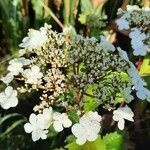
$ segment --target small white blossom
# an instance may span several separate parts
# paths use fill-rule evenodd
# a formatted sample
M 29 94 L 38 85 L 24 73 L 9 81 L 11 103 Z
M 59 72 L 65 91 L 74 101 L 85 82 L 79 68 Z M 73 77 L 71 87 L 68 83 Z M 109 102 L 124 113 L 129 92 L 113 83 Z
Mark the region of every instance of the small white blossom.
M 118 121 L 118 127 L 121 131 L 122 130 L 124 129 L 125 121 L 124 122 L 125 119 L 129 121 L 133 121 L 131 122 L 135 121 L 133 119 L 134 114 L 130 108 L 126 105 L 125 107 L 120 107 L 116 110 L 113 112 L 113 120 Z
M 99 131 L 100 131 L 101 126 L 100 125 L 101 117 L 97 112 L 93 112 L 91 111 L 87 113 L 81 117 L 79 123 L 77 123 L 72 126 L 72 132 L 75 136 L 77 138 L 76 142 L 77 144 L 82 145 L 88 141 L 95 141 L 97 139 Z
M 4 77 L 1 78 L 1 82 L 2 81 L 6 84 L 8 85 L 14 78 L 13 74 L 11 72 L 9 73 Z
M 23 48 L 28 49 L 30 51 L 32 51 L 32 49 L 37 49 L 41 47 L 48 39 L 47 32 L 45 28 L 43 27 L 41 28 L 40 29 L 40 30 L 29 29 L 28 36 L 24 38 L 22 42 L 19 46 Z
M 135 28 L 133 28 L 129 35 L 129 36 L 131 39 L 131 43 L 132 47 L 134 50 L 133 54 L 136 56 L 141 55 L 141 56 L 145 56 L 147 52 L 148 46 L 143 43 L 143 41 L 147 38 L 145 33 L 143 33 L 139 30 L 141 29 Z
M 0 104 L 3 109 L 8 109 L 12 107 L 14 107 L 18 104 L 17 91 L 16 90 L 12 90 L 14 89 L 10 86 L 8 86 L 5 90 L 4 92 L 0 93 Z
M 62 113 L 62 114 L 58 112 L 55 112 L 53 118 L 54 121 L 53 124 L 54 129 L 58 132 L 60 132 L 64 129 L 62 128 L 69 128 L 72 124 L 71 120 L 69 119 L 66 113 Z
M 23 75 L 26 79 L 26 83 L 33 84 L 38 84 L 39 80 L 40 79 L 41 79 L 43 75 L 40 71 L 40 68 L 37 66 L 35 65 L 30 68 L 32 69 L 28 69 L 24 70 Z
M 17 59 L 17 58 L 14 59 L 9 62 L 8 71 L 10 71 L 12 75 L 18 75 L 18 74 L 23 72 L 23 68 L 21 68 L 25 65 L 29 65 L 30 64 L 30 60 L 28 59 L 23 58 L 25 57 L 21 57 Z
M 39 117 L 39 115 L 36 115 L 32 113 L 29 118 L 29 123 L 27 123 L 24 125 L 24 129 L 26 133 L 31 133 L 32 131 L 32 137 L 33 141 L 36 141 L 40 139 L 41 138 L 42 139 L 46 139 L 47 137 L 48 130 L 43 130 L 45 129 L 41 128 L 41 123 Z

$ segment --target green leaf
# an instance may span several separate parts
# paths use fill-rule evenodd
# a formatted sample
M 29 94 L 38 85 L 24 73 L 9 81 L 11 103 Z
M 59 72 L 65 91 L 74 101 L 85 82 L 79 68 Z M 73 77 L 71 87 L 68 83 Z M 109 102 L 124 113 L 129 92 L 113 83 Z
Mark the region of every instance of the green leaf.
M 84 103 L 84 111 L 87 112 L 94 110 L 102 103 L 98 102 L 97 102 L 91 99 L 89 100 L 88 101 Z
M 11 118 L 16 117 L 21 117 L 22 115 L 21 114 L 13 113 L 14 114 L 10 114 L 3 117 L 0 117 L 0 126 L 6 121 Z
M 82 12 L 84 12 L 88 14 L 95 12 L 94 11 L 91 0 L 81 0 L 81 8 Z
M 115 133 L 106 134 L 103 138 L 104 141 L 106 145 L 106 150 L 123 150 L 123 136 L 122 135 L 117 133 L 118 132 L 113 132 Z
M 84 99 L 85 97 L 86 101 L 84 104 L 84 111 L 89 112 L 87 111 L 91 111 L 98 107 L 101 103 L 102 102 L 96 102 L 92 96 L 93 96 L 93 91 L 96 87 L 96 84 L 93 84 L 92 86 L 88 88 L 86 92 L 88 95 L 84 94 Z
M 69 150 L 106 150 L 106 146 L 104 142 L 101 138 L 100 136 L 99 136 L 96 141 L 92 142 L 87 142 L 83 145 L 79 146 L 81 145 L 76 144 L 76 142 L 75 141 L 67 145 L 66 148 Z
M 150 75 L 150 56 L 146 56 L 144 59 L 142 64 L 140 68 L 140 74 L 145 76 L 146 75 Z
M 31 0 L 32 6 L 33 4 L 33 8 L 35 12 L 35 14 L 37 19 L 41 19 L 43 16 L 43 6 L 41 4 L 41 0 Z
M 25 122 L 25 120 L 23 119 L 19 119 L 21 120 L 16 121 L 10 126 L 7 128 L 7 130 L 0 135 L 0 139 L 2 139 L 6 137 L 6 135 L 7 135 L 11 132 L 17 127 L 21 124 Z
M 79 116 L 77 115 L 77 111 L 73 109 L 69 111 L 68 114 L 69 117 L 72 122 L 75 123 L 79 121 Z

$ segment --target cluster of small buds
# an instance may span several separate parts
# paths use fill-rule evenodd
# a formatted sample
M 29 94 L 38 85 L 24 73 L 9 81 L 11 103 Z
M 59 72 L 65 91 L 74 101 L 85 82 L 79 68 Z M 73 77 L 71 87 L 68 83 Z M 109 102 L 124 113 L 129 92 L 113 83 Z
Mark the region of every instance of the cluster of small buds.
M 94 38 L 84 38 L 80 36 L 76 35 L 78 36 L 74 37 L 72 41 L 70 41 L 70 45 L 68 47 L 68 52 L 67 50 L 68 56 L 68 66 L 70 65 L 72 66 L 73 74 L 69 74 L 67 78 L 74 80 L 75 86 L 79 86 L 80 90 L 85 90 L 94 83 L 98 81 L 105 76 L 111 71 L 113 72 L 117 71 L 122 72 L 120 71 L 125 71 L 129 68 L 127 62 L 121 59 L 121 57 L 117 54 L 111 52 L 114 51 L 115 47 L 112 47 L 112 51 L 107 50 L 109 44 L 110 43 L 105 41 L 105 43 L 100 43 Z
M 149 29 L 150 17 L 149 12 L 150 14 L 150 9 L 140 8 L 138 8 L 140 7 L 135 5 L 133 6 L 127 5 L 127 9 L 124 11 L 121 9 L 118 10 L 118 15 L 121 16 L 120 18 L 116 20 L 116 22 L 118 26 L 119 30 L 127 29 L 131 29 L 129 36 L 131 39 L 131 45 L 134 51 L 133 53 L 135 56 L 142 55 L 140 56 L 144 56 L 146 55 L 148 50 L 150 47 Z
M 110 77 L 109 75 L 107 76 L 101 81 L 97 84 L 96 88 L 93 89 L 93 94 L 95 97 L 94 99 L 99 102 L 101 102 L 105 105 L 103 107 L 107 109 L 114 108 L 115 108 L 116 101 L 117 95 L 120 91 L 122 91 L 129 86 L 126 85 L 130 84 L 130 81 L 126 80 L 122 80 L 123 76 L 122 78 L 123 75 L 119 73 L 111 73 Z M 127 101 L 126 102 L 130 100 L 126 99 L 128 97 L 125 97 L 122 93 L 122 97 L 125 98 L 121 100 L 123 101 Z

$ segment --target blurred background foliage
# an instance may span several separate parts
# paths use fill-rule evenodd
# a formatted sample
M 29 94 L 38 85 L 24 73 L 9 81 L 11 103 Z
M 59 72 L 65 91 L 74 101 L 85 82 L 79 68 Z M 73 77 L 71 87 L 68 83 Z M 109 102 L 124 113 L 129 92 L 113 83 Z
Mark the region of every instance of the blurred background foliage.
M 147 82 L 150 90 L 150 60 L 149 56 L 142 58 L 135 58 L 132 54 L 129 37 L 122 32 L 118 31 L 114 26 L 114 21 L 117 16 L 117 9 L 120 8 L 125 9 L 127 4 L 150 7 L 150 0 L 0 0 L 0 76 L 5 73 L 6 66 L 11 58 L 18 55 L 18 44 L 21 43 L 22 38 L 26 36 L 29 28 L 39 29 L 45 22 L 52 25 L 52 28 L 57 31 L 61 31 L 66 26 L 72 26 L 75 32 L 87 36 L 93 36 L 99 38 L 99 36 L 104 34 L 111 42 L 127 51 L 131 59 L 135 63 Z M 70 137 L 66 139 L 66 138 L 70 131 L 63 133 L 56 134 L 52 128 L 48 139 L 43 141 L 39 141 L 35 143 L 31 141 L 31 136 L 24 133 L 23 124 L 27 119 L 28 115 L 32 113 L 32 109 L 38 98 L 38 96 L 33 94 L 25 97 L 20 96 L 20 104 L 15 108 L 10 109 L 9 111 L 5 111 L 0 108 L 0 150 L 26 150 L 33 149 L 40 150 L 38 149 L 49 150 L 62 150 L 66 149 L 73 150 L 86 150 L 90 147 L 90 150 L 100 150 L 98 143 L 101 143 L 101 150 L 121 150 L 125 149 L 130 150 L 146 150 L 150 144 L 150 105 L 146 102 L 133 102 L 130 106 L 134 109 L 135 115 L 135 122 L 132 126 L 128 126 L 127 131 L 130 132 L 119 133 L 115 132 L 109 134 L 105 134 L 114 130 L 107 124 L 110 124 L 110 115 L 108 111 L 107 122 L 104 122 L 104 128 L 101 134 L 104 135 L 104 140 L 99 137 L 98 140 L 93 143 L 87 143 L 83 148 L 75 144 L 74 139 Z M 0 82 L 0 89 L 3 89 L 3 84 Z M 105 111 L 101 107 L 99 111 Z M 124 136 L 126 133 L 126 139 Z

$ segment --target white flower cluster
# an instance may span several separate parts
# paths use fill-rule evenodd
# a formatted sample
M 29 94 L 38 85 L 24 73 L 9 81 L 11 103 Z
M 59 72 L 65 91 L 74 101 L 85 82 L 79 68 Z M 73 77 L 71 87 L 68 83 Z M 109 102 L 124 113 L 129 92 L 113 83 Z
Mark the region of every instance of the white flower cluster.
M 46 43 L 48 39 L 47 31 L 46 28 L 48 27 L 46 23 L 45 26 L 46 27 L 41 27 L 40 30 L 29 29 L 28 36 L 24 38 L 22 42 L 19 46 L 22 48 L 27 49 L 30 51 L 32 51 L 32 49 L 39 49 L 42 45 Z
M 62 113 L 54 112 L 52 108 L 53 107 L 48 107 L 50 108 L 45 108 L 43 111 L 43 113 L 37 115 L 33 113 L 31 114 L 29 118 L 29 122 L 24 125 L 25 132 L 28 133 L 32 133 L 32 137 L 33 141 L 36 141 L 40 139 L 45 139 L 47 138 L 48 128 L 53 124 L 54 129 L 58 132 L 60 132 L 65 128 L 69 128 L 72 124 L 71 120 L 68 117 L 66 113 Z
M 150 17 L 149 12 L 150 12 L 149 9 L 139 8 L 139 6 L 133 5 L 134 6 L 127 5 L 127 7 L 126 11 L 124 11 L 121 9 L 118 10 L 118 15 L 122 15 L 121 16 L 120 18 L 116 20 L 116 24 L 118 25 L 119 30 L 130 29 L 131 27 L 131 31 L 129 35 L 129 36 L 131 39 L 131 45 L 134 51 L 133 54 L 136 56 L 140 56 L 138 55 L 145 56 L 147 53 L 147 51 L 150 47 L 149 43 L 150 39 L 149 35 L 147 31 L 149 30 Z
M 4 83 L 8 85 L 14 78 L 14 76 L 20 75 L 18 74 L 23 72 L 23 66 L 26 66 L 30 64 L 32 62 L 30 60 L 23 57 L 21 57 L 17 59 L 17 58 L 14 59 L 9 62 L 9 65 L 7 69 L 9 72 L 6 76 L 1 78 L 1 79 Z
M 135 121 L 133 120 L 134 114 L 130 108 L 126 105 L 124 107 L 120 107 L 116 110 L 113 112 L 113 120 L 117 121 L 118 123 L 118 128 L 121 130 L 123 130 L 125 125 L 125 120 L 124 122 L 125 119 L 129 121 L 133 121 L 131 122 Z

